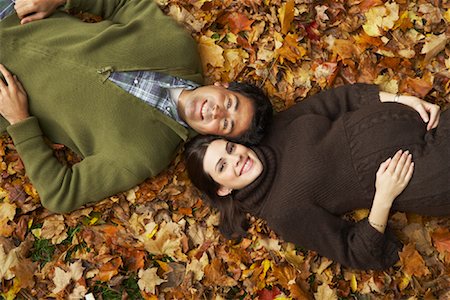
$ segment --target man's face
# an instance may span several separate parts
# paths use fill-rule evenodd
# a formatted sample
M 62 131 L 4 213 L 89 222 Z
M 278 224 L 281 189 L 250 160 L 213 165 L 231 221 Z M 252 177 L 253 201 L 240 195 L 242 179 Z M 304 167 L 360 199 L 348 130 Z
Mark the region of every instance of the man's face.
M 237 137 L 249 129 L 254 113 L 253 105 L 251 100 L 237 92 L 231 91 L 220 85 L 209 85 L 200 87 L 194 90 L 184 90 L 180 96 L 178 106 L 178 110 L 181 118 L 193 129 L 201 134 L 210 134 L 231 137 Z

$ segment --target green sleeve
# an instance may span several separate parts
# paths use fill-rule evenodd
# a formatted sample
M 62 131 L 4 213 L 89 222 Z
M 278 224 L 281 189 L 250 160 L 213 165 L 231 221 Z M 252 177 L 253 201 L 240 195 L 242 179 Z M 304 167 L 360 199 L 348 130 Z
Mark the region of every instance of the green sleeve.
M 21 122 L 10 126 L 7 129 L 25 166 L 26 173 L 39 194 L 43 206 L 52 211 L 62 213 L 74 210 L 85 204 L 103 199 L 107 197 L 126 190 L 142 181 L 125 169 L 118 167 L 114 161 L 107 159 L 100 154 L 87 157 L 70 167 L 61 164 L 55 157 L 52 150 L 45 142 L 37 118 L 31 117 Z

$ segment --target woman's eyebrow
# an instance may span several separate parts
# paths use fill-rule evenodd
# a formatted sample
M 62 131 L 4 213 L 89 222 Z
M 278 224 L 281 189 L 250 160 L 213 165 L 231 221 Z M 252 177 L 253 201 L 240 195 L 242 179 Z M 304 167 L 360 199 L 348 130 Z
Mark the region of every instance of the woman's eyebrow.
M 223 158 L 220 158 L 218 162 L 216 163 L 215 168 L 216 172 L 219 172 L 219 167 L 221 163 L 223 160 Z

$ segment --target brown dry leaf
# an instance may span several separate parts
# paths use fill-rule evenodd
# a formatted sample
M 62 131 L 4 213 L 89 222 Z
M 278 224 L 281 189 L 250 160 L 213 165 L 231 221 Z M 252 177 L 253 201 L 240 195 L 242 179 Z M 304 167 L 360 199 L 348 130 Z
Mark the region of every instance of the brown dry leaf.
M 67 238 L 67 228 L 65 224 L 63 215 L 57 214 L 49 217 L 45 219 L 41 231 L 40 238 L 47 239 L 51 239 L 52 244 L 58 244 Z
M 216 258 L 211 261 L 211 263 L 205 267 L 204 272 L 205 273 L 203 283 L 207 286 L 224 286 L 229 287 L 237 285 L 237 281 L 230 277 L 226 275 L 223 265 L 220 259 Z
M 82 277 L 84 270 L 84 269 L 80 260 L 79 260 L 69 265 L 69 271 L 65 271 L 57 266 L 55 269 L 53 280 L 55 287 L 52 292 L 56 294 L 57 294 L 66 288 L 72 280 L 76 282 Z
M 426 54 L 424 61 L 424 65 L 425 64 L 430 61 L 430 59 L 434 58 L 438 53 L 445 49 L 445 47 L 450 38 L 446 33 L 441 33 L 443 34 L 437 35 L 431 34 L 425 38 L 425 43 L 421 51 L 421 54 Z
M 326 283 L 322 283 L 322 284 L 318 286 L 317 291 L 314 295 L 316 300 L 337 300 L 338 298 L 335 290 L 330 288 L 330 286 Z
M 403 247 L 403 250 L 399 254 L 401 263 L 402 263 L 404 273 L 410 276 L 415 276 L 420 277 L 425 276 L 430 274 L 430 272 L 424 261 L 422 257 L 415 248 L 414 244 L 410 243 Z
M 148 293 L 155 294 L 156 288 L 156 286 L 160 285 L 162 283 L 167 281 L 165 280 L 160 278 L 157 274 L 157 268 L 149 268 L 145 270 L 141 269 L 138 274 L 139 278 L 138 285 L 141 290 L 146 292 Z
M 15 204 L 11 204 L 7 202 L 4 202 L 0 203 L 0 236 L 8 237 L 11 236 L 11 235 L 14 230 L 14 226 L 8 222 L 15 220 L 14 219 L 15 215 L 17 206 Z
M 186 274 L 189 272 L 193 272 L 195 281 L 201 281 L 204 275 L 204 270 L 205 268 L 209 263 L 208 257 L 205 251 L 199 260 L 194 257 L 187 265 L 186 268 Z

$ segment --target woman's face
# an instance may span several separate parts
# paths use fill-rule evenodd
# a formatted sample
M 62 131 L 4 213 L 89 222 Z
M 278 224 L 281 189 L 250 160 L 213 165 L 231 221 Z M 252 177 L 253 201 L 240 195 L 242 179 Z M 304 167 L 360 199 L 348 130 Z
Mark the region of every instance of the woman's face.
M 212 142 L 207 148 L 203 162 L 203 168 L 205 172 L 211 176 L 214 181 L 218 183 L 221 187 L 218 192 L 218 195 L 225 196 L 235 189 L 242 189 L 254 181 L 261 173 L 264 167 L 254 151 L 242 145 L 231 142 L 221 139 Z

